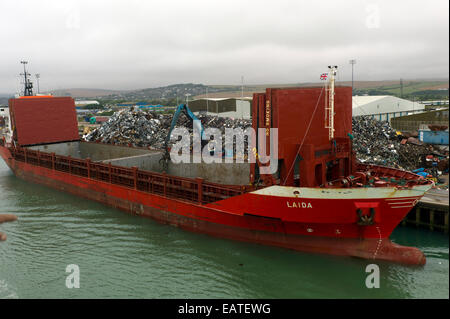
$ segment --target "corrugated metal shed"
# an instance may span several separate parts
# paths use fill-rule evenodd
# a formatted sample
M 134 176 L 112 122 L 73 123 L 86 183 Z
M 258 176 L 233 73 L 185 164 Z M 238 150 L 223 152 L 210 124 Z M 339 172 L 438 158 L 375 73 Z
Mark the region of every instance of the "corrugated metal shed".
M 374 115 L 376 119 L 384 120 L 388 120 L 393 117 L 411 114 L 424 110 L 425 106 L 421 103 L 399 98 L 394 96 L 385 95 L 383 96 L 353 96 L 352 101 L 352 106 L 353 116 L 368 115 Z
M 194 100 L 189 102 L 189 107 L 192 112 L 205 112 L 208 114 L 222 117 L 239 118 L 249 119 L 251 116 L 251 99 L 249 98 L 238 99 L 234 98 L 210 98 L 206 99 L 200 99 Z
M 77 121 L 74 100 L 70 97 L 31 97 L 27 98 L 17 98 L 9 100 L 14 138 L 20 146 L 79 140 Z

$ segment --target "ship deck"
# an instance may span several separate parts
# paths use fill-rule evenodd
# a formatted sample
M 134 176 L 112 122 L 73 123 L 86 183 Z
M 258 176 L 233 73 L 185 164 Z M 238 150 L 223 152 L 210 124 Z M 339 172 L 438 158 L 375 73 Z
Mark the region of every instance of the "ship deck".
M 130 157 L 130 153 L 141 153 L 159 161 L 160 153 L 143 149 L 129 148 L 116 149 L 113 145 L 80 142 L 79 144 L 98 151 L 89 153 L 84 148 L 78 148 L 77 142 L 71 142 L 64 145 L 60 143 L 56 144 L 42 145 L 34 147 L 16 147 L 5 145 L 4 141 L 0 139 L 0 146 L 7 146 L 14 160 L 54 170 L 109 183 L 153 194 L 161 195 L 165 197 L 202 204 L 214 202 L 242 194 L 255 188 L 247 185 L 226 185 L 209 181 L 202 178 L 195 178 L 175 176 L 161 172 L 143 170 L 136 166 L 130 167 L 112 164 L 113 163 Z M 54 151 L 62 152 L 64 149 L 71 156 L 57 155 Z M 113 159 L 109 158 L 119 154 L 126 156 Z M 76 158 L 71 155 L 83 156 L 90 156 L 85 158 Z M 97 161 L 91 160 L 92 155 Z

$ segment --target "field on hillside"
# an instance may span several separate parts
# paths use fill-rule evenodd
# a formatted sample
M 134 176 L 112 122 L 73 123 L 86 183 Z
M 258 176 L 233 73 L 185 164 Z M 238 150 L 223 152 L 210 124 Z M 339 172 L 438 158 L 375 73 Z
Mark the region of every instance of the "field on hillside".
M 121 101 L 144 101 L 153 104 L 174 105 L 179 101 L 184 100 L 186 94 L 190 94 L 191 99 L 210 97 L 208 98 L 238 98 L 242 96 L 241 85 L 210 85 L 185 83 L 161 87 L 125 91 L 113 90 L 91 89 L 65 89 L 52 92 L 56 95 L 65 95 L 80 99 L 82 98 L 103 100 L 108 102 L 117 103 Z M 354 81 L 354 95 L 393 95 L 407 99 L 422 100 L 448 100 L 448 96 L 449 80 L 403 80 L 403 95 L 401 94 L 400 81 L 389 80 L 387 81 Z M 309 83 L 261 84 L 244 84 L 244 97 L 251 97 L 253 93 L 264 92 L 266 88 L 295 87 L 322 86 L 324 82 L 307 82 Z M 351 86 L 351 81 L 336 81 L 337 86 Z M 3 104 L 7 103 L 7 98 L 3 98 Z
M 403 80 L 403 97 L 409 99 L 423 100 L 432 99 L 448 99 L 449 80 Z M 367 94 L 370 95 L 388 95 L 401 96 L 401 88 L 400 81 L 388 80 L 390 81 L 355 81 L 354 84 L 355 95 L 362 95 Z M 282 87 L 294 87 L 317 86 L 323 85 L 323 82 L 316 82 L 314 83 L 279 84 L 245 85 L 243 97 L 252 96 L 253 93 L 264 92 L 265 88 L 269 87 L 273 88 Z M 209 98 L 241 97 L 242 93 L 239 86 L 225 85 L 209 85 L 212 87 L 225 90 L 221 92 L 207 94 Z M 339 81 L 336 85 L 343 86 L 351 86 L 351 81 Z M 194 98 L 205 98 L 206 94 L 194 96 Z
M 435 90 L 448 89 L 449 86 L 447 82 L 440 81 L 426 82 L 404 81 L 403 86 L 403 94 L 411 94 L 415 92 L 429 90 Z M 401 94 L 401 87 L 399 83 L 391 85 L 386 85 L 378 87 L 379 90 L 383 90 L 392 94 L 397 95 Z

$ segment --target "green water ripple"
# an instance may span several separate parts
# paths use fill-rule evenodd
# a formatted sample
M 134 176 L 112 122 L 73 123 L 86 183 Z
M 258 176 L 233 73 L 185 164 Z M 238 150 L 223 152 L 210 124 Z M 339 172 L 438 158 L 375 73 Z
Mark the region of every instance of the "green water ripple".
M 419 247 L 427 255 L 427 264 L 422 267 L 412 267 L 380 262 L 381 289 L 368 289 L 365 285 L 366 273 L 365 268 L 370 262 L 360 259 L 309 254 L 276 248 L 225 240 L 188 232 L 150 220 L 132 216 L 97 203 L 22 181 L 11 174 L 4 164 L 0 161 L 0 213 L 14 213 L 20 218 L 15 222 L 0 225 L 0 230 L 8 234 L 8 240 L 0 244 L 0 298 L 448 298 L 449 261 L 448 236 L 441 233 L 412 228 L 400 227 L 393 233 L 392 240 L 400 244 Z M 80 269 L 80 289 L 69 289 L 65 287 L 66 274 L 65 269 L 68 264 L 77 264 Z

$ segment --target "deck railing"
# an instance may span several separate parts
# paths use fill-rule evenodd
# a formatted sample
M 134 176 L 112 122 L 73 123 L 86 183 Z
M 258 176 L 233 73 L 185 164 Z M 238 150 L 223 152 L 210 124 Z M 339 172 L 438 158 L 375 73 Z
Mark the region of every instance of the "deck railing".
M 19 147 L 10 147 L 11 154 L 15 160 L 33 165 L 92 179 L 125 187 L 153 194 L 161 195 L 167 197 L 202 204 L 206 204 L 245 193 L 249 188 L 245 186 L 226 186 L 219 184 L 208 182 L 200 178 L 187 178 L 168 175 L 164 173 L 159 173 L 140 170 L 136 167 L 129 168 L 125 167 L 91 161 L 90 159 L 81 159 L 64 156 Z M 0 139 L 0 145 L 5 145 L 3 140 Z

